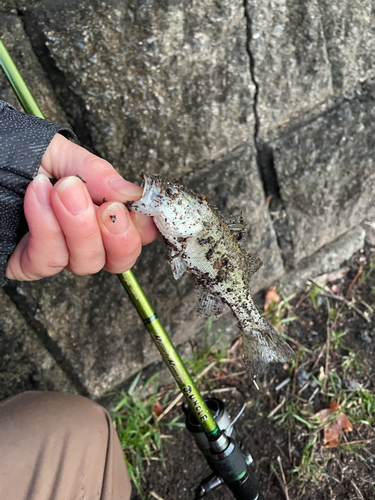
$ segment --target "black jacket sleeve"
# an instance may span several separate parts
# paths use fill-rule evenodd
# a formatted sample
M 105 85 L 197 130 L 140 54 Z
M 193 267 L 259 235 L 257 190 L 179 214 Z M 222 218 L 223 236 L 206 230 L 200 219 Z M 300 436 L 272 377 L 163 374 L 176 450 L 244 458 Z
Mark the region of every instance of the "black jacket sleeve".
M 8 283 L 4 275 L 8 259 L 18 242 L 27 231 L 27 226 L 23 211 L 23 200 L 27 187 L 37 174 L 45 151 L 56 133 L 62 131 L 71 132 L 67 128 L 18 111 L 11 105 L 0 100 L 0 287 Z

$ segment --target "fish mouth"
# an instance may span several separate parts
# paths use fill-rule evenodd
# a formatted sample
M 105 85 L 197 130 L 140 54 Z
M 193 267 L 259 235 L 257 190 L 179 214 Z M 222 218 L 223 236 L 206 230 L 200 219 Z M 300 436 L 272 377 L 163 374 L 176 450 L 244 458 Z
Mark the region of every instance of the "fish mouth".
M 148 174 L 145 172 L 141 172 L 142 182 L 141 187 L 143 187 L 143 192 L 142 197 L 139 201 L 132 202 L 127 205 L 130 210 L 134 212 L 141 213 L 146 215 L 153 216 L 158 215 L 160 212 L 159 208 L 161 203 L 160 198 L 160 192 L 161 190 L 159 186 L 160 182 L 156 175 Z

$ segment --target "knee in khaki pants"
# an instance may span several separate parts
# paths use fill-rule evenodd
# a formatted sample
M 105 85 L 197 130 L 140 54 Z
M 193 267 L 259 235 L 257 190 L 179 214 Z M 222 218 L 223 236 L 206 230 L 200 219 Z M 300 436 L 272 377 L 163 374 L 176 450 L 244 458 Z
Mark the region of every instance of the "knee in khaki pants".
M 63 393 L 45 392 L 27 392 L 7 400 L 0 402 L 0 498 L 10 500 L 124 500 L 130 499 L 131 487 L 121 447 L 109 416 L 105 409 L 86 398 Z

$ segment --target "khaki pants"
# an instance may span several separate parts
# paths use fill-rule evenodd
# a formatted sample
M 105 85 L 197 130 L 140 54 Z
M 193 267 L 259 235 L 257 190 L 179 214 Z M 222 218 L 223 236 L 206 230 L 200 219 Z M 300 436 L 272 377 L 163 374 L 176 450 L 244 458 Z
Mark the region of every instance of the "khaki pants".
M 104 408 L 83 397 L 50 392 L 27 392 L 7 400 L 0 402 L 0 500 L 129 500 L 131 491 L 131 487 L 119 441 L 109 416 Z

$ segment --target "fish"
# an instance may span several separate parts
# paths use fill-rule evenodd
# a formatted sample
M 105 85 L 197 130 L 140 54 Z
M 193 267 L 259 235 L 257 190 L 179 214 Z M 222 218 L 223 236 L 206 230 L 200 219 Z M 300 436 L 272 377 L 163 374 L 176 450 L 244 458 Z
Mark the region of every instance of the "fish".
M 179 181 L 169 180 L 163 176 L 141 172 L 143 192 L 140 200 L 127 202 L 126 207 L 133 212 L 147 215 L 152 217 L 168 248 L 168 253 L 166 257 L 170 264 L 174 278 L 179 279 L 186 272 L 194 274 L 198 291 L 198 312 L 201 317 L 218 316 L 226 303 L 236 318 L 242 335 L 243 357 L 249 376 L 254 382 L 271 362 L 287 362 L 295 356 L 293 350 L 275 329 L 269 324 L 256 307 L 250 289 L 250 278 L 263 264 L 256 255 L 247 255 L 240 244 L 245 228 L 242 216 L 226 221 L 216 207 L 208 203 L 205 195 L 199 195 L 182 185 Z

